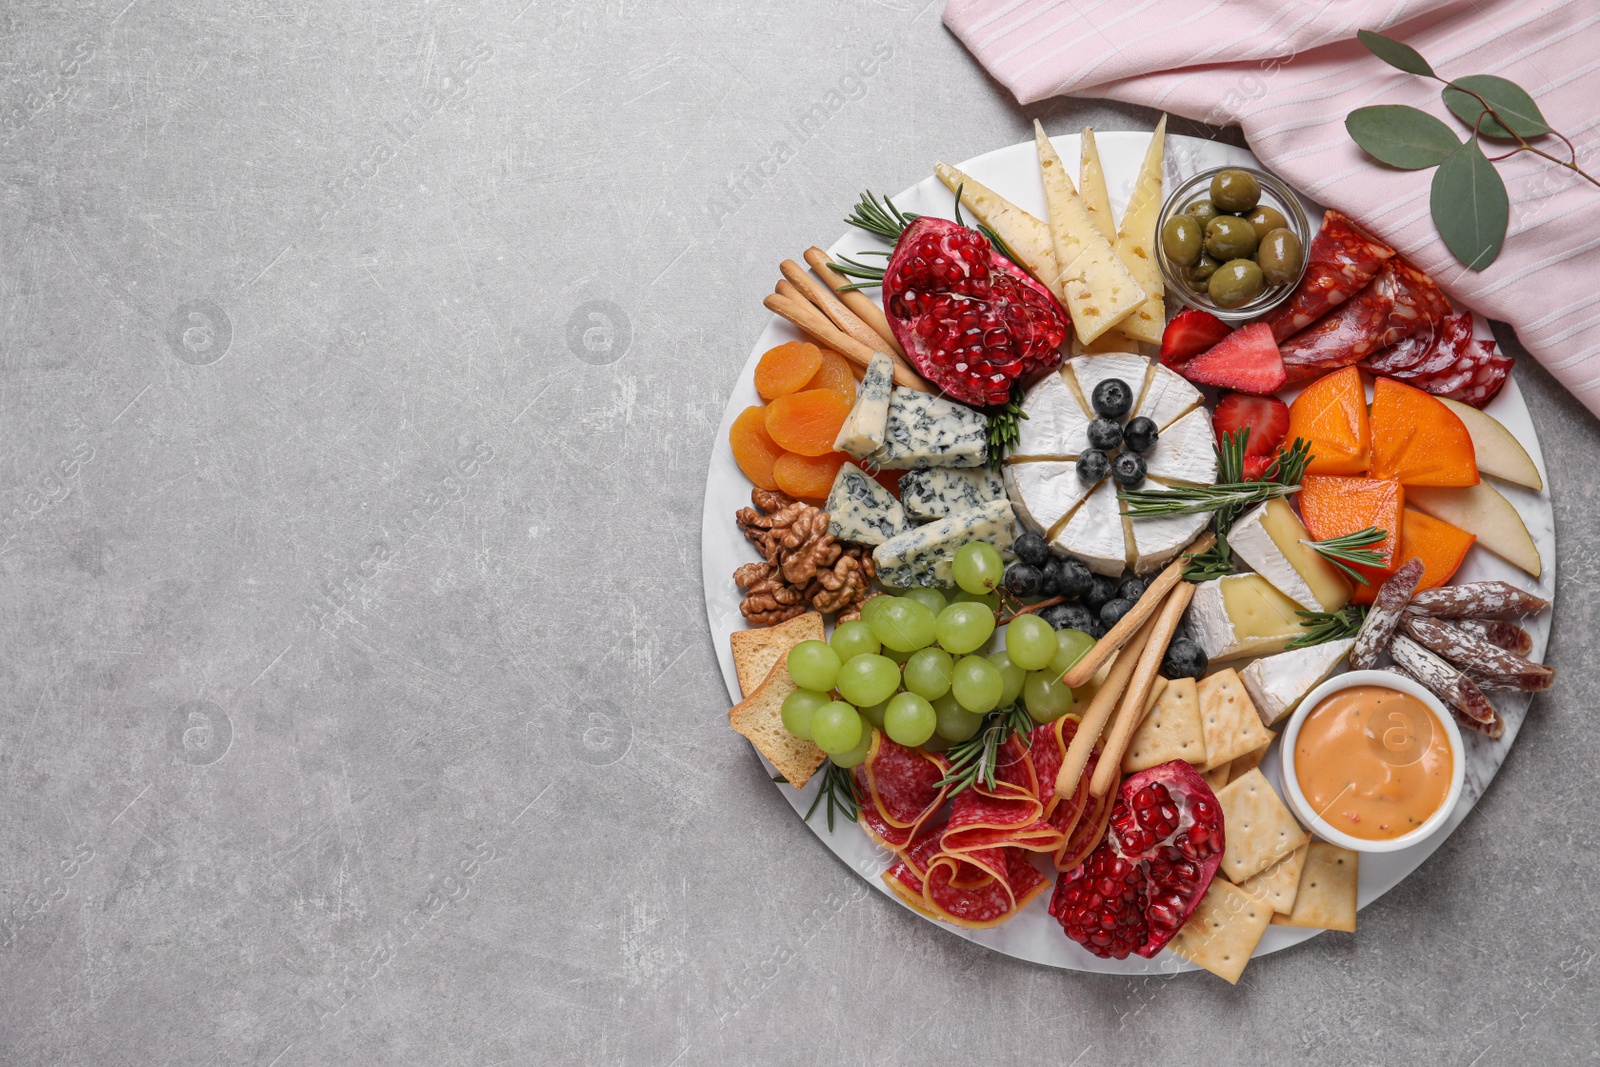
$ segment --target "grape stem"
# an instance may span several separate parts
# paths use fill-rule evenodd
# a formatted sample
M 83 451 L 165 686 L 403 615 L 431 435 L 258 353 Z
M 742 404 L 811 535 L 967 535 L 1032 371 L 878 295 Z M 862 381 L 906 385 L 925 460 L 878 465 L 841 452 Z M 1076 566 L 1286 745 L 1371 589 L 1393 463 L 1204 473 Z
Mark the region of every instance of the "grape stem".
M 1065 602 L 1067 598 L 1063 596 L 1049 598 L 1032 605 L 1026 605 L 1008 593 L 1001 591 L 1000 595 L 1003 600 L 1012 601 L 1015 606 L 1008 604 L 1009 614 L 1002 612 L 996 612 L 997 620 L 997 627 L 1005 625 L 1020 616 L 1034 613 Z

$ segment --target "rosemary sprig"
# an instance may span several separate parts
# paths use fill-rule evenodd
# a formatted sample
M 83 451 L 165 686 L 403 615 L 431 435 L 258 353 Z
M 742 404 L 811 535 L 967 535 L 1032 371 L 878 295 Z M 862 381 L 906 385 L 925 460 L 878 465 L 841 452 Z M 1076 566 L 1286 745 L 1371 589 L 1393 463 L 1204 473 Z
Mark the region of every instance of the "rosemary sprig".
M 1203 553 L 1184 556 L 1189 563 L 1182 575 L 1185 581 L 1196 584 L 1231 575 L 1234 570 L 1230 554 L 1220 543 Z
M 895 206 L 888 196 L 883 197 L 881 203 L 876 195 L 869 191 L 864 191 L 851 213 L 844 219 L 846 223 L 866 230 L 891 242 L 897 241 L 904 229 L 919 216 L 903 212 Z
M 1353 565 L 1383 567 L 1384 559 L 1380 553 L 1365 546 L 1383 543 L 1387 538 L 1387 531 L 1370 526 L 1360 531 L 1319 541 L 1301 539 L 1300 543 L 1310 548 L 1342 571 L 1348 576 L 1364 585 L 1371 584 L 1369 578 L 1354 569 Z
M 858 822 L 858 813 L 864 805 L 859 790 L 851 772 L 828 761 L 821 770 L 820 788 L 804 818 L 808 822 L 826 796 L 827 802 L 827 821 L 830 834 L 834 828 L 834 816 L 836 808 L 844 818 L 852 822 Z M 782 776 L 776 776 L 773 781 L 783 781 Z
M 973 737 L 950 748 L 946 754 L 951 769 L 938 785 L 948 786 L 950 798 L 982 781 L 991 791 L 996 787 L 996 766 L 999 750 L 1012 735 L 1018 736 L 1026 746 L 1030 743 L 1033 720 L 1020 703 L 987 714 L 981 727 Z
M 1225 509 L 1231 510 L 1234 519 L 1243 508 L 1298 491 L 1300 486 L 1269 482 L 1222 483 L 1209 486 L 1177 487 L 1161 490 L 1119 491 L 1118 498 L 1128 505 L 1124 513 L 1131 519 L 1220 512 Z
M 843 220 L 848 224 L 861 228 L 892 243 L 897 242 L 906 227 L 918 218 L 917 214 L 900 210 L 888 196 L 879 197 L 870 191 L 864 191 L 849 215 Z M 848 276 L 863 280 L 844 287 L 841 291 L 868 289 L 881 286 L 885 268 L 858 263 L 846 257 L 835 257 L 835 269 Z M 1016 255 L 996 231 L 980 221 L 970 225 L 988 239 L 996 251 L 1018 266 L 1022 266 Z M 968 226 L 961 214 L 962 185 L 955 190 L 955 220 L 958 225 Z M 888 256 L 883 252 L 868 252 L 863 254 Z
M 1288 450 L 1281 449 L 1268 473 L 1270 479 L 1285 485 L 1294 485 L 1298 487 L 1302 480 L 1308 463 L 1314 458 L 1309 443 L 1297 436 Z
M 1321 612 L 1299 611 L 1295 613 L 1306 620 L 1300 625 L 1307 629 L 1305 633 L 1295 638 L 1287 644 L 1286 651 L 1309 647 L 1330 641 L 1354 636 L 1359 632 L 1369 609 L 1364 605 L 1349 604 L 1335 612 Z
M 987 410 L 986 450 L 989 468 L 997 473 L 1001 470 L 1005 455 L 1015 448 L 1020 436 L 1020 421 L 1030 418 L 1022 409 L 1023 391 L 1019 382 L 1013 384 L 1011 396 L 1007 403 Z

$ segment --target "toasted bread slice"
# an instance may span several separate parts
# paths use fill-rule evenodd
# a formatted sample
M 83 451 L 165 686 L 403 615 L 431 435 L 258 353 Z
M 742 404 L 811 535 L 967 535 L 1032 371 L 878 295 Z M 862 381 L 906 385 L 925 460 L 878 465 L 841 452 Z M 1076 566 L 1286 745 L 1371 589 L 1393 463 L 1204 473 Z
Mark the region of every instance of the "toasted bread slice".
M 816 612 L 809 612 L 777 625 L 733 632 L 730 639 L 741 694 L 748 698 L 766 680 L 774 665 L 784 660 L 789 650 L 804 640 L 824 640 L 823 616 Z
M 802 788 L 824 760 L 826 755 L 813 742 L 796 738 L 782 725 L 781 710 L 784 699 L 798 688 L 791 680 L 785 663 L 780 657 L 771 668 L 765 680 L 743 701 L 729 711 L 729 723 L 735 731 L 747 737 L 761 754 L 767 758 L 794 787 Z

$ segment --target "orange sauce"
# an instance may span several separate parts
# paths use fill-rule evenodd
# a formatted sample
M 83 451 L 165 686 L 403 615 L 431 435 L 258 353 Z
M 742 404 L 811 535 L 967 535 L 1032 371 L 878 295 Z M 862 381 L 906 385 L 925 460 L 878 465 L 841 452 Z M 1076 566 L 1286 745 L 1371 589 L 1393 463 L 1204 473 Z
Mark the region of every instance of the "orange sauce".
M 1375 684 L 1344 689 L 1323 699 L 1304 719 L 1294 749 L 1296 778 L 1311 808 L 1337 830 L 1367 840 L 1391 840 L 1414 830 L 1442 807 L 1450 788 L 1454 766 L 1449 741 L 1442 724 L 1429 707 L 1408 694 Z

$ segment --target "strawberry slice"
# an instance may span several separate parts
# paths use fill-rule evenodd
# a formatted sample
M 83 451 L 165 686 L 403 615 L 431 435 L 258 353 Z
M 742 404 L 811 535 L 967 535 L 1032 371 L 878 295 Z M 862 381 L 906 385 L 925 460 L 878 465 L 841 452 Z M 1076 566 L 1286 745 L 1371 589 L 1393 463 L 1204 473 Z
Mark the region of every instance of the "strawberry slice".
M 1256 323 L 1237 330 L 1213 347 L 1190 360 L 1180 371 L 1191 382 L 1223 387 L 1246 393 L 1268 395 L 1280 389 L 1287 382 L 1287 373 L 1278 347 L 1273 338 L 1271 328 L 1264 323 Z
M 1230 336 L 1231 328 L 1212 314 L 1191 308 L 1180 313 L 1169 322 L 1163 334 L 1160 351 L 1160 363 L 1180 373 L 1186 362 Z
M 1243 476 L 1245 481 L 1264 481 L 1276 457 L 1265 455 L 1248 455 L 1244 458 L 1243 467 Z
M 1246 457 L 1275 457 L 1290 427 L 1290 411 L 1288 405 L 1275 397 L 1259 397 L 1238 393 L 1229 393 L 1222 397 L 1213 413 L 1213 429 L 1219 444 L 1225 433 L 1235 433 L 1246 426 L 1251 430 L 1245 448 Z

